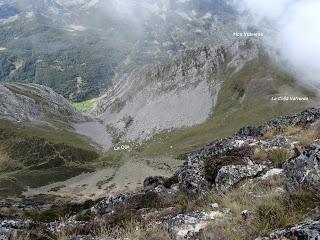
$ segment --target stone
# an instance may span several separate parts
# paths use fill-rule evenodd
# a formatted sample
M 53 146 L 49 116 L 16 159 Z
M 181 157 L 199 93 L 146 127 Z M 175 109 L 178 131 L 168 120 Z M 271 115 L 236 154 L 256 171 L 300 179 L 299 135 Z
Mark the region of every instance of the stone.
M 266 166 L 257 164 L 253 165 L 231 165 L 222 167 L 218 173 L 216 179 L 215 178 L 216 189 L 220 191 L 226 191 L 240 182 L 248 178 L 252 178 L 258 176 L 258 175 L 263 173 L 266 168 Z
M 145 208 L 159 207 L 163 203 L 164 199 L 175 194 L 175 192 L 171 190 L 167 190 L 162 184 L 152 189 L 139 191 L 134 193 L 125 193 L 117 195 L 113 197 L 106 198 L 97 203 L 97 204 L 90 209 L 93 214 L 98 214 L 102 215 L 107 214 L 111 214 L 115 212 L 120 209 L 133 209 L 137 210 Z
M 166 180 L 164 177 L 160 176 L 151 176 L 153 177 L 149 177 L 145 179 L 143 184 L 144 188 L 151 187 L 156 187 L 160 185 L 164 185 L 164 184 Z
M 218 203 L 214 203 L 210 206 L 213 207 L 211 208 L 215 210 L 219 208 L 219 207 Z
M 249 210 L 245 210 L 241 212 L 241 216 L 242 216 L 244 220 L 246 220 L 255 214 L 254 213 L 254 212 Z
M 320 239 L 320 221 L 318 220 L 316 221 L 312 221 L 308 223 L 305 223 L 297 225 L 293 227 L 271 233 L 270 236 L 266 237 L 261 237 L 255 239 L 257 240 L 289 240 L 293 239 L 310 240 L 316 240 Z
M 320 145 L 315 145 L 315 144 L 305 148 L 301 155 L 291 158 L 284 163 L 283 167 L 283 171 L 286 187 L 290 190 L 295 190 L 304 189 L 309 190 L 320 191 Z
M 0 228 L 0 240 L 10 240 L 10 238 L 11 238 L 13 234 L 13 230 L 9 228 Z
M 196 234 L 201 230 L 205 228 L 209 223 L 215 221 L 215 220 L 223 218 L 225 214 L 226 213 L 218 211 L 204 212 L 199 212 L 198 211 L 194 212 L 185 214 L 180 214 L 175 217 L 170 219 L 165 222 L 165 225 L 170 235 L 175 239 L 193 239 L 192 237 Z

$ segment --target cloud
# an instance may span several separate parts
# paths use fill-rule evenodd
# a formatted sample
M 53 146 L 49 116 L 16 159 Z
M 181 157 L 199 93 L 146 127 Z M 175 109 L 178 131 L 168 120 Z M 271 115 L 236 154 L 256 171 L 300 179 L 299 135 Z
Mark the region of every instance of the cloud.
M 243 0 L 237 3 L 238 8 L 242 11 L 249 11 L 256 22 L 262 22 L 266 20 L 277 30 L 272 39 L 272 43 L 276 49 L 280 51 L 282 58 L 287 61 L 290 66 L 295 70 L 298 75 L 298 78 L 307 83 L 319 87 L 320 85 L 320 0 Z

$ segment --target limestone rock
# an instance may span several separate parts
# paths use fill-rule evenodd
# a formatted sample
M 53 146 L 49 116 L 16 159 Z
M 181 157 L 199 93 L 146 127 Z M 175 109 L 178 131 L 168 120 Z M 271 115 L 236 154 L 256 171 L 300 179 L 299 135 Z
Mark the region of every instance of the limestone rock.
M 319 191 L 320 189 L 320 145 L 312 145 L 307 147 L 300 156 L 294 157 L 285 162 L 283 167 L 283 171 L 286 185 L 289 190 L 294 190 L 303 189 Z
M 216 188 L 221 191 L 225 191 L 229 189 L 238 183 L 245 179 L 254 177 L 262 173 L 266 168 L 266 166 L 256 164 L 254 165 L 234 165 L 226 166 L 222 167 L 218 173 L 218 174 L 215 181 L 216 185 Z
M 176 239 L 193 239 L 193 236 L 206 227 L 209 223 L 214 221 L 218 219 L 222 219 L 227 213 L 229 211 L 213 211 L 209 212 L 194 212 L 186 214 L 180 214 L 173 218 L 166 221 L 165 225 L 170 235 Z
M 320 222 L 318 219 L 317 221 L 313 221 L 309 223 L 300 224 L 290 228 L 282 230 L 277 231 L 273 233 L 271 233 L 269 237 L 262 238 L 262 237 L 255 239 L 258 240 L 289 240 L 293 239 L 310 240 L 315 240 L 320 239 Z

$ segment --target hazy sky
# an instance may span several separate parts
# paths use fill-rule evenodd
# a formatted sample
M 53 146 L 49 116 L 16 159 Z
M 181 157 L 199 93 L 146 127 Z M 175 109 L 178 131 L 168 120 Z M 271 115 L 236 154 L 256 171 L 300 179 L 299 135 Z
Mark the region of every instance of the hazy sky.
M 275 37 L 274 46 L 279 49 L 284 59 L 288 61 L 293 68 L 297 72 L 300 79 L 309 83 L 320 85 L 320 0 L 242 0 L 241 5 L 238 5 L 242 10 L 245 9 L 249 10 L 257 21 L 267 19 L 272 22 L 278 31 Z

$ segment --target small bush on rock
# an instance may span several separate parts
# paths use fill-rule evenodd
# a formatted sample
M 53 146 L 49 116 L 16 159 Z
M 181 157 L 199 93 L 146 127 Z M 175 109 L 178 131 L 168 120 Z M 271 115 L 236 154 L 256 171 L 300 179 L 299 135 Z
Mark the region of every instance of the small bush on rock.
M 269 158 L 274 164 L 277 168 L 281 168 L 283 164 L 290 156 L 290 151 L 286 149 L 280 148 L 279 149 L 275 149 L 270 152 L 269 154 Z

